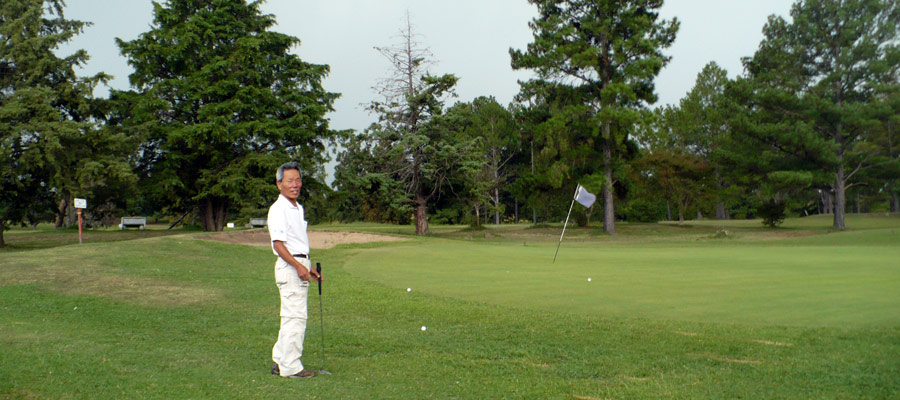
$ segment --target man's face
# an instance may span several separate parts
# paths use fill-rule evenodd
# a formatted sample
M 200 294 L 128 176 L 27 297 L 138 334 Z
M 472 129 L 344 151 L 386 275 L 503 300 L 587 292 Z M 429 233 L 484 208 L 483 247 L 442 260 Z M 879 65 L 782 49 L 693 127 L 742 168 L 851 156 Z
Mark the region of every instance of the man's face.
M 282 195 L 295 202 L 299 195 L 300 189 L 302 185 L 301 179 L 298 170 L 289 169 L 283 171 L 283 178 L 281 182 L 276 182 L 277 185 Z

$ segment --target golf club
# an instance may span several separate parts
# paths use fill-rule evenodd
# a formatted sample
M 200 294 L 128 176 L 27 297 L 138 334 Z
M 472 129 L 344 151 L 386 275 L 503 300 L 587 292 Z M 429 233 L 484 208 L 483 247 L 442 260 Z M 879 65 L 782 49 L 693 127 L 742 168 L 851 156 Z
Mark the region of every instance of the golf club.
M 321 265 L 318 261 L 316 264 L 316 270 L 318 274 L 318 285 L 320 322 L 321 344 L 321 359 L 322 365 L 321 369 L 317 372 L 320 374 L 326 374 L 330 375 L 331 373 L 325 369 L 325 348 L 324 325 L 324 321 L 322 303 L 322 288 L 321 269 Z

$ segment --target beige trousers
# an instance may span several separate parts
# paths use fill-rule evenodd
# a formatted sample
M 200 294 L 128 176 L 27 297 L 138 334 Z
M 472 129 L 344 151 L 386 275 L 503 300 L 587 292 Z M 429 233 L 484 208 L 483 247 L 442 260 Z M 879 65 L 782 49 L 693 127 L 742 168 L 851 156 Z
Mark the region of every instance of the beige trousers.
M 304 369 L 301 360 L 305 331 L 307 323 L 307 302 L 309 285 L 309 281 L 302 281 L 298 276 L 296 269 L 279 257 L 275 266 L 275 280 L 279 290 L 281 301 L 281 309 L 280 313 L 281 321 L 278 339 L 273 348 L 272 355 L 273 361 L 278 364 L 281 376 L 287 376 L 295 374 Z M 309 271 L 311 264 L 309 259 L 297 258 Z

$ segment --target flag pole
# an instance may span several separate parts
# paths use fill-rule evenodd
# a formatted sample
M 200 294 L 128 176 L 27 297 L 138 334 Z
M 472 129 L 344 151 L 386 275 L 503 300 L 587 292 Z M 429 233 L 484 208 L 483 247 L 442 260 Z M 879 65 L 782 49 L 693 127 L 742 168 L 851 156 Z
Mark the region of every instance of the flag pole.
M 573 195 L 573 199 L 570 205 L 570 209 L 569 209 L 559 241 L 555 254 L 554 255 L 553 262 L 554 264 L 558 254 L 558 253 L 564 234 L 571 211 L 574 205 L 575 199 L 577 197 L 578 191 L 578 186 L 577 184 L 575 195 Z

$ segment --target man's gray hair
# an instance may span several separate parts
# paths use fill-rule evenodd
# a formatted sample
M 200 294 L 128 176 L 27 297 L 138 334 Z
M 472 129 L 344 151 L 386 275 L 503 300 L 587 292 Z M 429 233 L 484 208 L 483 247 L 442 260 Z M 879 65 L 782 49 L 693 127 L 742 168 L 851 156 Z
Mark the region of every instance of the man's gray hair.
M 300 173 L 299 164 L 296 162 L 292 161 L 282 165 L 277 169 L 276 176 L 276 182 L 282 182 L 284 175 L 284 170 L 296 170 Z

